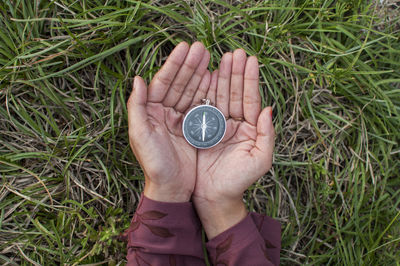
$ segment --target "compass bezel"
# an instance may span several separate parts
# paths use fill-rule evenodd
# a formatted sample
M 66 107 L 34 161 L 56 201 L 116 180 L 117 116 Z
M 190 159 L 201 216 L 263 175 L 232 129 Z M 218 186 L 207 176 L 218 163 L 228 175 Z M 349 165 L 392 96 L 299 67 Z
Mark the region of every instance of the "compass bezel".
M 194 147 L 198 149 L 208 149 L 213 147 L 220 143 L 224 137 L 226 132 L 226 121 L 225 117 L 221 111 L 217 108 L 211 105 L 203 104 L 205 105 L 200 105 L 193 108 L 185 115 L 182 125 L 182 129 L 183 135 L 187 142 Z M 222 126 L 224 127 L 222 135 L 220 134 L 221 130 L 219 128 L 216 135 L 210 140 L 206 142 L 214 142 L 216 138 L 220 139 L 215 143 L 209 146 L 204 146 L 204 142 L 199 141 L 194 139 L 189 135 L 185 129 L 186 124 L 187 120 L 191 113 L 201 108 L 209 108 L 211 109 L 213 113 L 217 113 L 217 118 L 219 123 L 218 123 L 220 127 Z

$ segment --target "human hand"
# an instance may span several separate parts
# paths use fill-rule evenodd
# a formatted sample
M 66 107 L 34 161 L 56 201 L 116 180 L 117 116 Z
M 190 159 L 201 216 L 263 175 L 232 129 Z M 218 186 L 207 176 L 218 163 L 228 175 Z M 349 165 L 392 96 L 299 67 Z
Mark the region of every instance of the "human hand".
M 218 76 L 218 80 L 213 78 L 211 82 L 207 97 L 220 109 L 227 119 L 226 135 L 221 143 L 210 149 L 204 150 L 198 150 L 197 167 L 197 175 L 195 189 L 193 193 L 193 201 L 209 240 L 242 220 L 247 214 L 242 198 L 244 191 L 271 168 L 275 134 L 272 122 L 272 108 L 268 107 L 261 111 L 261 100 L 259 92 L 259 74 L 257 58 L 253 56 L 247 57 L 243 49 L 238 49 L 231 53 L 225 53 L 221 60 Z
M 141 166 L 144 172 L 145 178 L 144 195 L 151 199 L 166 202 L 180 202 L 189 201 L 194 188 L 196 175 L 196 149 L 187 143 L 183 136 L 182 129 L 182 123 L 184 114 L 190 107 L 194 103 L 205 97 L 210 83 L 210 73 L 207 68 L 210 57 L 209 53 L 199 41 L 190 46 L 183 41 L 172 51 L 164 65 L 155 75 L 148 88 L 141 77 L 136 76 L 134 81 L 133 90 L 127 102 L 130 146 Z

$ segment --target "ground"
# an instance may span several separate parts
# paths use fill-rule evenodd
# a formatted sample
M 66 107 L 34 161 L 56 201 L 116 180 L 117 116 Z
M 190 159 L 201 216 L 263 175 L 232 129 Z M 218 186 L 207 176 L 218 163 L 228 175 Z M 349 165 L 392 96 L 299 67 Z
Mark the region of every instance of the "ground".
M 273 106 L 277 134 L 273 169 L 248 190 L 244 198 L 250 210 L 267 214 L 282 223 L 282 265 L 400 265 L 400 259 L 400 28 L 400 1 L 291 0 L 277 1 L 210 1 L 56 0 L 4 0 L 0 5 L 0 262 L 5 265 L 34 264 L 124 264 L 125 243 L 118 237 L 129 225 L 143 187 L 143 174 L 128 145 L 126 102 L 134 75 L 140 75 L 149 81 L 179 41 L 201 41 L 211 52 L 210 69 L 215 69 L 223 52 L 243 47 L 246 52 L 259 58 L 263 104 Z

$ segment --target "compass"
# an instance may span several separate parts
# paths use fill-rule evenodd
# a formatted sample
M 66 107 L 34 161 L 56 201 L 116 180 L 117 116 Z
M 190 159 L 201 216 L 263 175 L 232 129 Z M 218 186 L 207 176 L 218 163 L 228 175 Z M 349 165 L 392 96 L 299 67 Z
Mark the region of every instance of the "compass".
M 226 128 L 226 121 L 224 116 L 220 110 L 210 104 L 210 99 L 203 99 L 203 104 L 193 108 L 186 115 L 183 122 L 182 128 L 184 136 L 188 143 L 197 148 L 202 149 L 207 149 L 212 147 L 216 145 L 221 141 L 225 134 Z

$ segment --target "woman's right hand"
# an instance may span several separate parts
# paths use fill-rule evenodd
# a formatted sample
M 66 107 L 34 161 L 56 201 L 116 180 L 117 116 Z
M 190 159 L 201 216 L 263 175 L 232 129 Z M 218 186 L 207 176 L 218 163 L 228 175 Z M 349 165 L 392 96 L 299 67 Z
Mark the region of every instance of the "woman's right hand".
M 212 80 L 208 94 L 211 102 L 216 102 L 217 108 L 221 110 L 227 120 L 226 135 L 221 143 L 210 149 L 198 150 L 197 175 L 193 199 L 196 209 L 209 239 L 210 239 L 241 221 L 248 214 L 242 199 L 244 191 L 271 168 L 275 134 L 272 122 L 272 108 L 268 107 L 261 111 L 261 99 L 259 91 L 259 72 L 257 58 L 253 56 L 247 57 L 245 52 L 240 48 L 231 53 L 227 53 L 223 55 L 219 68 L 218 81 Z

